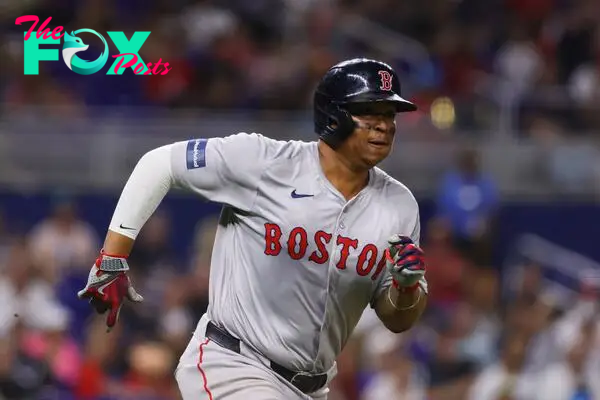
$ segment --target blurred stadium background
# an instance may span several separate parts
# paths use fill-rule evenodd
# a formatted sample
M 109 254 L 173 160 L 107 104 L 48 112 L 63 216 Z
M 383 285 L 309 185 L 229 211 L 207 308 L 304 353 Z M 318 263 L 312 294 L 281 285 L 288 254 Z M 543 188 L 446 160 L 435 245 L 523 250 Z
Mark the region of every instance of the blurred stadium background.
M 257 131 L 274 138 L 312 140 L 311 94 L 316 82 L 329 66 L 345 58 L 363 56 L 384 59 L 400 71 L 406 96 L 419 104 L 420 111 L 399 118 L 395 150 L 382 167 L 414 190 L 421 204 L 424 248 L 429 259 L 430 307 L 420 326 L 403 335 L 389 335 L 368 311 L 339 361 L 340 374 L 333 384 L 330 400 L 514 399 L 565 400 L 600 399 L 600 320 L 599 315 L 600 239 L 600 1 L 586 0 L 0 0 L 0 399 L 166 400 L 178 398 L 171 371 L 206 305 L 210 253 L 219 207 L 183 193 L 171 193 L 140 235 L 131 258 L 135 283 L 146 299 L 144 306 L 124 308 L 119 328 L 107 335 L 102 321 L 75 298 L 99 249 L 120 190 L 139 157 L 149 149 L 173 141 L 202 136 L 223 136 L 241 131 Z M 151 34 L 140 53 L 148 63 L 161 58 L 173 67 L 166 76 L 137 77 L 129 71 L 121 76 L 76 75 L 61 62 L 42 62 L 40 75 L 23 75 L 23 27 L 15 27 L 15 18 L 28 14 L 54 18 L 49 26 L 132 32 L 150 29 Z

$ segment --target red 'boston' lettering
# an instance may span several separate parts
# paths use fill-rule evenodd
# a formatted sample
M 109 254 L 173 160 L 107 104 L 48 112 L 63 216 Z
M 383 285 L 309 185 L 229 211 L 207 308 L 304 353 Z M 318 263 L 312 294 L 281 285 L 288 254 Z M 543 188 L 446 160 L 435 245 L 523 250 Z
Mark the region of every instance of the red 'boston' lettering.
M 286 241 L 287 247 L 287 253 L 292 260 L 298 261 L 306 257 L 308 248 L 313 242 L 309 243 L 307 231 L 302 227 L 294 227 L 287 237 L 282 238 L 282 230 L 276 223 L 264 223 L 265 231 L 264 235 L 265 241 L 265 255 L 274 256 L 280 255 L 282 248 L 282 240 Z M 380 277 L 386 265 L 385 251 L 377 263 L 379 256 L 378 247 L 374 244 L 368 243 L 361 248 L 360 253 L 357 258 L 356 267 L 356 272 L 358 276 L 367 276 L 372 273 L 371 278 L 374 281 Z M 322 230 L 318 230 L 314 235 L 314 242 L 316 249 L 308 256 L 308 260 L 316 264 L 322 265 L 328 262 L 331 256 L 328 251 L 327 247 L 331 242 L 333 235 Z M 340 270 L 346 270 L 351 248 L 357 249 L 359 245 L 359 240 L 349 238 L 340 235 L 336 237 L 336 245 L 341 246 L 340 253 L 340 257 L 335 267 Z
M 383 270 L 386 264 L 386 262 L 385 251 L 384 251 L 380 260 L 377 265 L 377 267 L 375 272 L 371 277 L 371 278 L 374 282 L 379 276 Z
M 280 253 L 281 249 L 281 245 L 280 240 L 282 234 L 281 229 L 277 224 L 265 223 L 265 249 L 264 254 L 272 256 L 276 256 Z
M 358 239 L 352 239 L 342 236 L 337 236 L 337 243 L 338 245 L 342 244 L 343 246 L 341 250 L 341 255 L 339 260 L 336 265 L 338 269 L 342 269 L 342 270 L 346 268 L 346 264 L 349 253 L 350 247 L 353 247 L 355 250 L 358 246 Z
M 320 230 L 315 233 L 314 238 L 317 248 L 317 250 L 313 251 L 309 257 L 309 260 L 314 262 L 318 264 L 323 264 L 328 261 L 329 255 L 327 251 L 326 246 L 330 241 L 333 235 Z
M 377 247 L 373 244 L 367 244 L 362 250 L 358 258 L 356 269 L 359 276 L 365 276 L 369 274 L 373 268 L 375 264 L 377 257 Z
M 301 259 L 305 254 L 308 246 L 307 235 L 306 231 L 301 227 L 295 227 L 290 233 L 287 244 L 288 248 L 288 253 L 291 258 L 295 260 Z M 299 248 L 296 252 L 296 247 L 297 243 Z M 297 239 L 298 235 L 300 238 L 299 243 Z

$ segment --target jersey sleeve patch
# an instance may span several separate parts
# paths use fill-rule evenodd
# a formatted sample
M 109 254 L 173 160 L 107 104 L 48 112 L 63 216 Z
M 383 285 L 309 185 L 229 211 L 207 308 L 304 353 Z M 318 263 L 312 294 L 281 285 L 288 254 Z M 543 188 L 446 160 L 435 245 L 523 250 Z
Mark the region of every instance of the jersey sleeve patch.
M 201 168 L 206 166 L 206 161 L 205 152 L 207 143 L 207 139 L 193 139 L 188 141 L 187 145 L 186 158 L 187 170 Z

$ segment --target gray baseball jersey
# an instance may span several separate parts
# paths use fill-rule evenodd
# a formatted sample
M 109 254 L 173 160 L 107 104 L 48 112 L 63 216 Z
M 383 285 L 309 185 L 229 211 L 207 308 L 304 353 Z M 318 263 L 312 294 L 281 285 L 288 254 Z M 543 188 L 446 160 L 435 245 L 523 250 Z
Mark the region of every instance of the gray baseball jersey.
M 319 373 L 331 368 L 365 309 L 391 284 L 391 277 L 386 269 L 383 256 L 388 237 L 395 233 L 409 236 L 418 244 L 420 231 L 417 202 L 407 188 L 378 168 L 371 169 L 368 186 L 348 202 L 324 176 L 320 166 L 317 142 L 276 141 L 257 134 L 240 133 L 222 138 L 198 139 L 176 143 L 171 152 L 172 171 L 176 185 L 190 189 L 208 200 L 224 204 L 211 260 L 209 317 L 266 357 L 290 369 Z

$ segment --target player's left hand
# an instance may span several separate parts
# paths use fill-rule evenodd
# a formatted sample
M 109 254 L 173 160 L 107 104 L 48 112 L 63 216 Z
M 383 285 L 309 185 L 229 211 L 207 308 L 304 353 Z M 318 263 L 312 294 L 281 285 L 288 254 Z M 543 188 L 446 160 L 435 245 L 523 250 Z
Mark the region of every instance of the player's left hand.
M 419 287 L 420 282 L 424 282 L 424 276 L 426 271 L 426 267 L 423 250 L 419 247 L 408 237 L 395 234 L 388 239 L 389 247 L 385 250 L 386 264 L 392 276 L 394 286 L 402 290 L 410 290 Z

